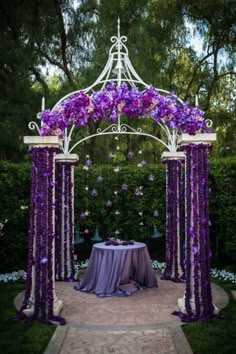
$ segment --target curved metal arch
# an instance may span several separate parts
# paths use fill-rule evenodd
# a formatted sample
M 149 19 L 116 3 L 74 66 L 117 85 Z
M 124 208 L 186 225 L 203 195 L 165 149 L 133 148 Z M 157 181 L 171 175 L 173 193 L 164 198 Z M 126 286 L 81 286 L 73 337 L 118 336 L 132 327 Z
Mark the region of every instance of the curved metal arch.
M 71 137 L 75 126 L 73 125 L 70 130 L 68 137 L 64 141 L 64 147 L 63 149 L 64 153 L 71 153 L 77 145 L 91 138 L 104 135 L 119 135 L 121 134 L 140 135 L 149 137 L 159 142 L 164 146 L 171 152 L 176 152 L 178 148 L 177 143 L 176 144 L 178 135 L 175 130 L 170 131 L 169 129 L 163 121 L 157 123 L 163 131 L 167 138 L 167 142 L 164 141 L 151 134 L 144 132 L 141 127 L 135 129 L 125 123 L 119 124 L 121 123 L 113 123 L 109 125 L 103 129 L 101 128 L 97 128 L 97 133 L 88 136 L 78 141 L 69 149 L 69 142 L 71 141 Z M 151 115 L 149 118 L 154 119 Z
M 72 153 L 73 150 L 80 144 L 85 141 L 98 136 L 111 135 L 115 135 L 119 134 L 124 135 L 134 135 L 150 137 L 159 142 L 163 145 L 169 150 L 169 148 L 167 144 L 165 143 L 160 139 L 150 134 L 146 133 L 130 131 L 126 131 L 120 132 L 112 131 L 110 132 L 103 132 L 90 135 L 82 139 L 75 143 L 72 147 L 68 152 L 68 153 Z
M 56 110 L 61 103 L 69 97 L 81 91 L 88 93 L 96 86 L 101 85 L 102 90 L 108 82 L 112 80 L 116 82 L 119 87 L 122 82 L 126 82 L 133 86 L 140 85 L 146 88 L 151 86 L 144 82 L 135 70 L 129 58 L 129 51 L 125 44 L 127 41 L 127 36 L 120 36 L 120 21 L 118 18 L 117 29 L 117 36 L 111 37 L 111 42 L 113 43 L 109 51 L 108 59 L 104 68 L 98 77 L 92 85 L 84 89 L 77 90 L 70 93 L 61 98 L 53 107 L 52 111 Z M 113 126 L 108 127 L 103 131 L 97 131 L 97 133 L 87 137 L 76 143 L 76 147 L 81 142 L 90 139 L 91 137 L 112 134 L 127 134 L 138 135 L 138 134 L 150 137 L 158 141 L 170 151 L 176 151 L 178 147 L 177 144 L 177 133 L 175 130 L 171 130 L 169 128 L 163 120 L 157 123 L 164 132 L 167 139 L 167 143 L 156 137 L 139 129 L 136 130 L 127 125 L 129 131 L 121 131 L 125 124 L 121 124 L 121 118 L 119 114 L 116 125 L 117 129 L 116 133 L 107 131 Z M 75 127 L 74 124 L 70 129 L 66 127 L 64 139 L 63 148 L 64 153 L 71 152 L 75 146 L 71 148 L 69 147 Z M 167 95 L 172 92 L 163 89 L 155 88 L 159 92 Z M 40 131 L 36 123 L 29 125 L 30 129 L 37 128 L 38 132 Z M 176 95 L 176 101 L 183 105 L 183 101 Z M 112 72 L 116 74 L 116 78 L 111 77 Z

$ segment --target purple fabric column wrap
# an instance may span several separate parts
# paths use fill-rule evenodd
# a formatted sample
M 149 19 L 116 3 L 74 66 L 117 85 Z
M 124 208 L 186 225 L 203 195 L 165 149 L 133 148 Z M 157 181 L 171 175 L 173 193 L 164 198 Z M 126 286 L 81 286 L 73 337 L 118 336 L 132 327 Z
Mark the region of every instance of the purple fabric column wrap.
M 73 194 L 72 192 L 74 187 L 73 180 L 74 167 L 75 163 L 74 162 L 57 160 L 56 167 L 57 182 L 56 185 L 56 255 L 56 279 L 59 280 L 70 281 L 74 281 L 74 276 L 75 272 L 74 265 L 74 230 L 73 219 L 74 221 L 73 212 L 74 212 L 73 205 Z
M 45 323 L 51 323 L 51 321 L 57 321 L 61 324 L 65 324 L 65 320 L 62 317 L 53 315 L 54 290 L 53 263 L 53 243 L 55 238 L 54 229 L 54 193 L 55 187 L 54 164 L 54 157 L 56 152 L 58 152 L 58 148 L 52 147 L 30 147 L 29 151 L 32 157 L 31 180 L 30 213 L 29 240 L 28 261 L 26 285 L 25 294 L 23 304 L 17 316 L 19 319 L 24 318 L 27 322 L 31 322 L 35 319 Z M 24 312 L 30 305 L 34 314 L 27 318 Z M 33 289 L 32 285 L 32 267 L 34 264 L 34 272 L 35 284 Z M 33 307 L 30 303 L 31 298 L 33 301 Z
M 182 148 L 186 153 L 186 190 L 185 194 L 186 204 L 186 239 L 185 266 L 186 278 L 185 301 L 185 307 L 186 313 L 174 312 L 174 314 L 178 315 L 182 321 L 188 321 L 201 320 L 205 321 L 213 318 L 214 314 L 214 307 L 212 302 L 212 298 L 210 278 L 210 261 L 211 253 L 208 227 L 209 223 L 208 204 L 208 158 L 209 144 L 190 144 Z
M 175 282 L 179 282 L 182 280 L 180 278 L 182 274 L 179 274 L 179 263 L 181 263 L 180 257 L 180 253 L 178 248 L 178 244 L 180 241 L 180 234 L 181 224 L 180 220 L 181 214 L 181 165 L 182 161 L 177 159 L 168 159 L 164 161 L 166 168 L 166 266 L 164 272 L 161 277 L 162 280 L 171 280 Z

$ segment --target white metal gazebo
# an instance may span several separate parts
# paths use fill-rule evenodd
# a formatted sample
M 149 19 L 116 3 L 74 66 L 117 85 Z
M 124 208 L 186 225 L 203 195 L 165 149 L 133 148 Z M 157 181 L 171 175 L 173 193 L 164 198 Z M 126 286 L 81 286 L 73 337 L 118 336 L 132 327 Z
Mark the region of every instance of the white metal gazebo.
M 197 131 L 192 135 L 170 128 L 166 123 L 165 119 L 161 118 L 156 122 L 160 127 L 165 135 L 163 140 L 144 131 L 140 128 L 135 129 L 122 121 L 122 115 L 118 114 L 116 123 L 109 124 L 105 129 L 98 128 L 96 133 L 80 139 L 71 146 L 72 134 L 77 128 L 74 124 L 65 128 L 62 140 L 59 135 L 25 137 L 24 142 L 30 146 L 30 153 L 32 158 L 31 181 L 31 194 L 28 263 L 25 297 L 19 315 L 50 322 L 57 321 L 64 325 L 64 319 L 58 316 L 63 304 L 56 296 L 55 285 L 55 280 L 73 281 L 74 277 L 73 249 L 74 241 L 74 166 L 79 157 L 73 152 L 79 144 L 96 136 L 117 135 L 121 134 L 142 135 L 154 139 L 162 144 L 167 150 L 161 155 L 166 167 L 166 268 L 162 278 L 167 280 L 180 281 L 183 271 L 181 264 L 180 239 L 181 224 L 181 164 L 185 164 L 185 264 L 186 290 L 184 296 L 177 301 L 181 311 L 179 317 L 189 320 L 210 319 L 217 310 L 212 302 L 210 279 L 210 256 L 208 224 L 209 219 L 208 210 L 208 170 L 207 163 L 209 146 L 216 140 L 216 134 Z M 120 22 L 118 18 L 117 31 L 117 36 L 110 37 L 112 44 L 107 62 L 102 72 L 94 83 L 85 89 L 72 92 L 60 99 L 53 108 L 51 112 L 56 112 L 67 101 L 77 93 L 91 94 L 95 88 L 104 89 L 109 82 L 114 81 L 118 88 L 124 83 L 135 88 L 147 89 L 151 86 L 143 81 L 132 66 L 126 45 L 127 37 L 120 35 Z M 40 135 L 40 127 L 34 122 L 30 122 L 29 127 L 32 131 L 35 127 Z M 154 88 L 159 93 L 166 96 L 171 95 L 169 91 Z M 185 104 L 181 99 L 175 96 L 176 103 L 180 105 Z M 213 122 L 205 120 L 205 126 L 209 128 Z

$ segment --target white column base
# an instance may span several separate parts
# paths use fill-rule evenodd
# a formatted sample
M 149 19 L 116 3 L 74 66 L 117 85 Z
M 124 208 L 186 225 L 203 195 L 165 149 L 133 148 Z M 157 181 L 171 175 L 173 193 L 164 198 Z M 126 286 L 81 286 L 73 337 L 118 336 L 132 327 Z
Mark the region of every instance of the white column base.
M 181 267 L 178 267 L 178 270 L 179 278 L 183 278 L 181 277 L 185 274 L 184 273 Z
M 184 297 L 178 299 L 178 306 L 181 312 L 186 313 L 187 313 L 185 306 L 185 296 L 182 296 Z M 193 298 L 191 298 L 190 301 L 190 305 L 193 312 L 194 314 L 195 312 L 195 302 Z M 214 308 L 214 314 L 218 314 L 219 312 L 219 310 L 215 304 L 213 304 Z
M 24 310 L 23 311 L 24 314 L 28 317 L 32 316 L 34 312 L 34 303 L 30 303 L 30 305 L 28 305 L 28 307 Z
M 61 300 L 56 299 L 53 304 L 53 314 L 56 316 L 58 316 L 61 311 L 63 307 L 63 301 Z M 31 303 L 24 311 L 23 309 L 23 313 L 28 317 L 32 316 L 34 312 L 34 303 Z
M 58 316 L 61 311 L 63 307 L 63 301 L 61 300 L 56 299 L 53 304 L 53 314 L 56 316 Z

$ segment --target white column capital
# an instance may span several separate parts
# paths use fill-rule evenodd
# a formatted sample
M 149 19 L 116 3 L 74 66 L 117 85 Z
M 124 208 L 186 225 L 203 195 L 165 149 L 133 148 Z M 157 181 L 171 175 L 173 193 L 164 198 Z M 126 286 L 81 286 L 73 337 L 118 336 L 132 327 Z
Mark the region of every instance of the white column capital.
M 162 153 L 161 158 L 162 161 L 169 160 L 181 160 L 185 159 L 185 153 L 183 152 L 179 152 L 181 151 L 175 152 L 166 151 Z
M 55 155 L 55 158 L 56 162 L 73 162 L 71 163 L 79 161 L 79 156 L 76 154 L 72 154 L 68 153 L 64 154 L 63 153 Z
M 212 144 L 215 140 L 216 142 L 217 137 L 216 133 L 200 133 L 193 135 L 192 135 L 184 133 L 180 135 L 178 139 L 178 144 L 182 145 L 197 144 Z
M 24 136 L 23 143 L 31 146 L 44 147 L 48 146 L 49 147 L 57 147 L 61 146 L 62 140 L 57 136 Z

